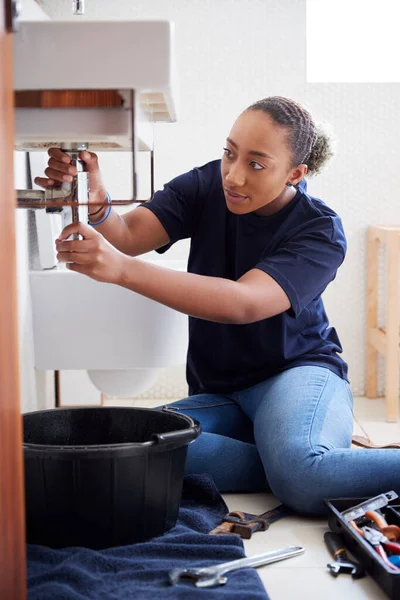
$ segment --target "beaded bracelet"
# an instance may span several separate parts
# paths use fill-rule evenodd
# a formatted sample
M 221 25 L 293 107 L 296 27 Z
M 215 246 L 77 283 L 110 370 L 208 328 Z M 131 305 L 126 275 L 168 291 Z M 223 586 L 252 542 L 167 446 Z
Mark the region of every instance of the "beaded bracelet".
M 112 208 L 112 200 L 108 192 L 106 192 L 108 204 L 109 204 L 108 210 L 106 215 L 101 221 L 94 223 L 90 223 L 89 219 L 88 221 L 88 224 L 92 226 L 97 226 L 105 222 L 109 216 L 111 212 Z M 89 217 L 91 216 L 93 215 L 89 215 Z

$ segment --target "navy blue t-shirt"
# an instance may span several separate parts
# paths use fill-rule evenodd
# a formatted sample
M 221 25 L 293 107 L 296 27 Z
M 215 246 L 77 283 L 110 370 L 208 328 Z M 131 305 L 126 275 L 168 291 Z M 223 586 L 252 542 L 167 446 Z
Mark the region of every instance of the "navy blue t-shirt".
M 276 280 L 288 296 L 292 308 L 280 314 L 251 324 L 225 324 L 189 317 L 189 343 L 187 361 L 187 378 L 190 395 L 205 392 L 228 393 L 245 389 L 289 368 L 302 365 L 319 365 L 329 369 L 347 381 L 347 365 L 338 354 L 342 349 L 335 329 L 329 326 L 321 295 L 336 273 L 345 256 L 346 242 L 340 218 L 320 200 L 307 194 L 305 180 L 301 181 L 294 199 L 278 212 L 270 216 L 261 217 L 254 214 L 236 215 L 227 208 L 222 186 L 220 160 L 216 160 L 177 177 L 156 192 L 151 200 L 143 205 L 156 215 L 170 237 L 170 243 L 157 251 L 163 254 L 176 240 L 191 238 L 188 271 L 196 274 L 237 280 L 252 268 L 261 269 Z

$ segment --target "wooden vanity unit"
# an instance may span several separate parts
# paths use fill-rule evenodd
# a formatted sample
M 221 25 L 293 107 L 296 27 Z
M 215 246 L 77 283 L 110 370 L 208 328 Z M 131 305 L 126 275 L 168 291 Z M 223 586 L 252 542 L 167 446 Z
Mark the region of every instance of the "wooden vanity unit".
M 18 337 L 17 312 L 17 281 L 15 227 L 15 196 L 13 175 L 14 120 L 12 61 L 13 53 L 10 20 L 11 2 L 3 0 L 0 15 L 0 263 L 0 330 L 1 334 L 0 355 L 0 598 L 7 600 L 24 600 L 26 596 L 25 517 L 23 477 L 22 423 L 19 393 Z

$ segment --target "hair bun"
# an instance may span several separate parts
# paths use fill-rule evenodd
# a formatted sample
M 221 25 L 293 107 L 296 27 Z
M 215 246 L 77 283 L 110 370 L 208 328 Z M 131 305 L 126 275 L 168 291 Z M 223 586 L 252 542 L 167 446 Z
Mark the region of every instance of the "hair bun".
M 310 154 L 306 162 L 308 169 L 308 174 L 312 176 L 319 173 L 327 162 L 334 156 L 335 152 L 334 146 L 335 144 L 335 139 L 332 133 L 328 131 L 326 125 L 320 124 L 316 126 L 316 136 L 313 143 Z

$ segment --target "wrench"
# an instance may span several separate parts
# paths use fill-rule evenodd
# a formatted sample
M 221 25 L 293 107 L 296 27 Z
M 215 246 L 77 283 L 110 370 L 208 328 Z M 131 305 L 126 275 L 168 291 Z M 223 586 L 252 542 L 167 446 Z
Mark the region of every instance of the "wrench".
M 331 563 L 327 564 L 328 569 L 335 578 L 341 573 L 346 573 L 351 574 L 353 579 L 358 579 L 365 576 L 365 571 L 362 565 L 354 561 L 350 560 L 345 549 L 344 549 L 342 540 L 338 534 L 329 531 L 324 533 L 324 539 L 327 546 L 335 560 Z
M 227 577 L 222 577 L 226 573 L 238 569 L 249 567 L 255 567 L 268 564 L 296 556 L 305 552 L 304 548 L 300 546 L 289 546 L 284 548 L 267 552 L 262 554 L 231 561 L 210 567 L 181 569 L 181 568 L 172 569 L 169 573 L 169 580 L 171 584 L 176 584 L 181 578 L 188 578 L 194 580 L 196 587 L 209 587 L 217 585 L 224 585 L 227 581 Z

